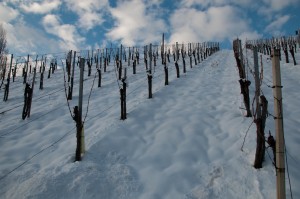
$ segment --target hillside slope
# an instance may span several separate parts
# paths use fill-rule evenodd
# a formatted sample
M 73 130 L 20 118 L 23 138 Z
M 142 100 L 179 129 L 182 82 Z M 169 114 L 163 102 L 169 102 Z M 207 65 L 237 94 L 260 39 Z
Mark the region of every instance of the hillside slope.
M 206 198 L 276 198 L 276 181 L 275 170 L 268 155 L 274 156 L 269 148 L 262 170 L 253 169 L 256 140 L 256 130 L 251 118 L 243 117 L 242 103 L 235 60 L 232 51 L 221 50 L 191 69 L 187 61 L 187 74 L 182 74 L 182 64 L 180 60 L 181 78 L 176 78 L 173 61 L 169 65 L 170 85 L 165 86 L 163 67 L 159 64 L 155 69 L 153 81 L 153 99 L 148 99 L 147 80 L 144 65 L 140 63 L 136 75 L 132 75 L 132 69 L 128 68 L 127 108 L 128 120 L 120 120 L 120 102 L 119 89 L 113 64 L 109 66 L 109 71 L 103 74 L 103 81 L 101 89 L 94 85 L 89 104 L 88 99 L 94 78 L 85 76 L 84 91 L 84 111 L 85 115 L 87 104 L 89 108 L 85 124 L 85 136 L 86 152 L 82 162 L 73 162 L 76 144 L 75 125 L 70 115 L 64 94 L 62 70 L 58 70 L 51 79 L 47 80 L 44 90 L 36 90 L 34 94 L 32 113 L 31 117 L 23 121 L 21 118 L 22 106 L 0 115 L 1 132 L 0 137 L 0 163 L 0 198 L 100 198 L 104 199 L 117 198 L 141 198 L 145 199 L 162 198 L 183 198 L 187 199 Z M 300 149 L 299 120 L 300 113 L 298 109 L 300 98 L 298 91 L 300 84 L 300 72 L 299 65 L 295 66 L 281 62 L 284 105 L 284 117 L 289 166 L 294 198 L 300 198 L 300 175 L 298 170 L 300 159 L 297 153 Z M 272 90 L 266 86 L 272 79 L 271 64 L 267 56 L 263 56 L 264 78 L 263 91 L 269 102 L 269 111 L 273 113 Z M 23 103 L 23 87 L 19 78 L 19 85 L 12 89 L 8 103 L 1 102 L 0 108 L 1 112 Z M 274 121 L 270 116 L 267 121 L 266 132 L 270 130 L 274 136 Z M 77 104 L 78 83 L 74 88 L 76 95 L 70 103 L 71 108 Z M 252 53 L 248 52 L 249 68 L 252 68 Z M 250 97 L 251 101 L 254 93 L 254 82 L 252 80 Z M 249 129 L 242 151 L 241 147 L 248 129 Z M 297 59 L 299 64 L 300 57 L 298 52 Z M 76 84 L 78 81 L 78 73 L 76 73 Z M 287 194 L 289 194 L 287 178 Z

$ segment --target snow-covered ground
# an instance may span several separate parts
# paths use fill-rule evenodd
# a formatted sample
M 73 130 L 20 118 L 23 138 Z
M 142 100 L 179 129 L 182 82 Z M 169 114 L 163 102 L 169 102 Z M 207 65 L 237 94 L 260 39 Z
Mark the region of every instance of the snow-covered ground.
M 257 199 L 261 198 L 272 199 L 276 197 L 276 173 L 271 161 L 273 157 L 272 150 L 268 148 L 262 169 L 256 170 L 253 166 L 256 143 L 256 127 L 251 118 L 244 118 L 236 65 L 232 50 L 221 50 L 191 69 L 189 66 L 189 59 L 187 59 L 187 74 L 182 73 L 182 60 L 179 61 L 181 76 L 177 79 L 173 60 L 169 65 L 169 73 L 170 85 L 164 86 L 164 72 L 159 60 L 153 77 L 153 99 L 148 99 L 147 80 L 144 63 L 138 64 L 136 76 L 132 74 L 132 67 L 128 68 L 127 109 L 128 119 L 124 121 L 120 120 L 120 95 L 113 64 L 109 65 L 108 72 L 103 73 L 102 87 L 97 89 L 97 81 L 93 88 L 84 129 L 86 152 L 81 162 L 74 162 L 76 143 L 76 131 L 75 124 L 70 115 L 65 97 L 63 71 L 59 70 L 49 79 L 45 79 L 44 90 L 39 90 L 37 83 L 35 88 L 30 119 L 21 120 L 23 104 L 23 87 L 22 80 L 19 76 L 16 82 L 12 83 L 8 102 L 0 102 L 0 112 L 8 111 L 0 115 L 0 198 L 50 198 L 99 198 L 104 199 L 125 198 L 129 199 L 140 198 L 144 199 L 177 198 L 191 199 L 204 198 L 250 198 Z M 284 123 L 288 165 L 294 199 L 300 198 L 300 178 L 299 169 L 300 134 L 299 130 L 300 104 L 299 88 L 300 84 L 300 65 L 287 64 L 281 62 L 283 93 Z M 272 89 L 266 86 L 272 84 L 272 73 L 271 62 L 267 56 L 263 56 L 264 74 L 262 89 L 269 102 L 269 112 L 273 114 L 273 100 Z M 83 116 L 85 116 L 88 98 L 94 77 L 88 77 L 85 71 Z M 78 104 L 78 68 L 76 68 L 75 95 L 70 103 L 71 108 Z M 270 131 L 275 135 L 273 117 L 268 117 L 266 124 L 266 133 Z M 249 67 L 253 68 L 253 53 L 247 51 Z M 250 73 L 251 83 L 251 102 L 254 94 L 254 82 Z M 287 198 L 290 198 L 288 179 L 286 174 Z M 250 125 L 242 151 L 243 140 Z M 297 60 L 300 64 L 300 54 L 297 52 Z

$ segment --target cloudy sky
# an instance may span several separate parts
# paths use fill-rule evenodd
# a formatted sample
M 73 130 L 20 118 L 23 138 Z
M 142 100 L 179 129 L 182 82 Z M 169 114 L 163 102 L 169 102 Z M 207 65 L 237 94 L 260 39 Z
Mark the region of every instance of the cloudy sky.
M 6 30 L 9 52 L 16 54 L 62 52 L 67 50 L 92 49 L 97 49 L 104 46 L 109 46 L 113 43 L 127 46 L 144 45 L 151 43 L 160 44 L 162 33 L 165 33 L 167 42 L 191 42 L 220 41 L 223 48 L 230 48 L 232 39 L 237 37 L 251 39 L 256 38 L 286 35 L 294 35 L 296 30 L 300 28 L 300 0 L 182 0 L 0 0 L 0 22 Z

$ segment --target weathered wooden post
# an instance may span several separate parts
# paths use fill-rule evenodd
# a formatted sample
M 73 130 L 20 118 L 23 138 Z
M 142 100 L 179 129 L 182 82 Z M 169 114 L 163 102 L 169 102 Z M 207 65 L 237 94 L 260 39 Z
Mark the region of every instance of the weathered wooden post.
M 7 101 L 8 99 L 9 90 L 10 82 L 11 71 L 13 59 L 13 54 L 11 54 L 11 58 L 9 70 L 8 72 L 7 83 L 5 86 L 4 98 L 3 101 Z
M 107 64 L 108 64 L 107 55 L 107 47 L 105 50 L 104 64 L 104 72 L 106 72 Z
M 98 49 L 96 61 L 96 66 L 98 74 L 98 87 L 101 87 L 102 74 L 102 70 L 101 72 L 102 69 L 102 66 L 101 61 L 102 63 L 101 53 L 100 53 L 99 52 L 99 49 Z M 99 53 L 100 54 L 100 59 L 100 60 L 99 59 Z M 99 61 L 100 61 L 100 67 L 99 66 Z
M 197 43 L 197 58 L 199 64 L 200 62 L 200 43 Z
M 129 46 L 129 50 L 128 54 L 129 52 L 128 59 L 128 66 L 130 66 L 131 54 L 131 48 Z
M 190 68 L 192 68 L 192 54 L 191 43 L 189 43 L 188 46 L 188 55 L 190 58 Z
M 162 35 L 162 39 L 161 52 L 161 58 L 162 62 L 161 62 L 163 66 L 164 62 L 164 46 L 165 48 L 164 43 L 164 32 Z
M 279 50 L 277 49 L 273 49 L 272 54 L 272 65 L 273 83 L 274 107 L 275 130 L 276 132 L 276 165 L 277 193 L 277 198 L 280 199 L 285 199 L 286 197 L 285 178 L 285 160 L 284 162 L 285 152 L 284 134 L 283 123 L 283 111 L 282 96 L 281 87 L 282 89 L 281 81 L 281 77 L 279 57 Z
M 126 114 L 127 116 L 126 103 L 126 88 L 127 84 L 126 82 L 126 78 L 122 78 L 122 87 L 120 89 L 120 94 L 121 98 L 120 96 L 121 102 L 121 120 L 125 120 L 127 118 Z
M 72 50 L 68 52 L 66 60 L 66 67 L 68 78 L 68 82 L 70 82 L 71 76 L 71 66 L 72 54 Z
M 88 57 L 87 61 L 88 67 L 88 76 L 91 76 L 91 67 L 92 65 L 89 53 L 89 49 L 88 51 Z
M 18 60 L 17 58 L 15 65 L 13 73 L 13 83 L 15 80 L 17 68 Z
M 137 65 L 139 65 L 139 57 L 140 59 L 139 53 L 139 49 L 137 47 L 136 51 L 136 55 Z
M 76 132 L 77 141 L 76 154 L 75 161 L 81 161 L 81 157 L 83 153 L 84 155 L 85 149 L 84 132 L 84 128 L 82 120 L 82 110 L 83 92 L 83 84 L 84 70 L 85 60 L 84 58 L 80 58 L 80 76 L 79 95 L 79 99 L 77 111 L 76 115 L 75 112 L 76 107 L 75 106 L 74 112 L 75 122 L 76 120 L 77 134 Z
M 43 89 L 43 85 L 44 73 L 43 69 L 39 70 L 41 71 L 40 78 L 40 85 L 39 89 L 42 90 Z M 43 61 L 41 68 L 44 68 L 44 64 L 45 64 Z
M 156 61 L 156 57 L 157 57 L 155 53 L 153 53 L 153 57 L 154 67 L 154 71 L 155 73 Z
M 294 49 L 295 51 L 294 46 L 295 45 L 291 44 L 289 46 L 289 50 L 293 59 L 294 66 L 295 65 L 297 65 L 295 57 L 295 53 Z
M 243 94 L 244 102 L 247 114 L 246 113 L 246 117 L 251 117 L 252 115 L 250 109 L 250 108 L 249 89 L 250 88 L 248 88 L 251 83 L 250 81 L 246 79 L 246 77 L 244 67 L 242 62 L 241 61 L 241 57 L 239 56 L 243 56 L 241 54 L 242 49 L 240 49 L 240 42 L 242 42 L 238 39 L 237 39 L 233 41 L 233 46 L 234 54 L 239 72 L 240 79 L 239 81 L 241 89 L 241 93 Z
M 254 64 L 255 84 L 255 92 L 256 110 L 255 121 L 257 128 L 257 140 L 256 153 L 255 157 L 254 166 L 256 169 L 261 168 L 262 168 L 262 163 L 264 159 L 265 149 L 265 145 L 264 128 L 262 125 L 262 116 L 260 102 L 260 79 L 258 61 L 258 54 L 257 47 L 254 47 L 253 50 Z
M 32 101 L 33 94 L 35 81 L 36 73 L 36 66 L 34 69 L 34 73 L 32 83 L 31 92 L 29 100 L 28 111 L 27 116 L 29 119 L 31 111 Z M 36 61 L 37 63 L 37 60 Z
M 120 49 L 120 54 L 118 56 L 118 61 L 119 65 L 118 63 L 119 69 L 118 67 L 119 71 L 119 80 L 123 79 L 122 78 L 122 52 L 123 48 L 122 43 Z
M 68 96 L 68 100 L 72 100 L 73 87 L 74 81 L 75 64 L 76 55 L 76 51 L 74 51 L 72 66 L 71 82 L 71 84 L 69 88 Z
M 149 70 L 147 71 L 148 85 L 148 97 L 151 98 L 152 98 L 152 77 L 153 79 L 152 74 L 152 44 L 150 44 L 149 53 Z
M 281 39 L 281 45 L 283 49 L 285 55 L 286 61 L 286 63 L 289 63 L 288 49 L 287 44 L 285 37 L 284 37 L 282 38 Z
M 42 64 L 42 67 L 40 79 L 40 89 L 43 89 L 43 84 L 44 78 L 45 68 L 46 66 L 47 58 L 46 55 Z
M 186 73 L 186 69 L 185 56 L 184 44 L 182 44 L 181 54 L 183 63 L 183 73 Z
M 29 60 L 29 54 L 27 57 L 26 66 L 24 72 L 24 76 L 23 83 L 24 85 L 27 81 L 27 75 Z
M 53 66 L 52 60 L 49 67 L 48 76 L 48 80 L 51 76 L 51 69 Z
M 197 62 L 195 49 L 193 46 L 193 55 L 195 63 L 195 67 L 197 64 Z
M 180 71 L 178 63 L 179 56 L 178 43 L 177 41 L 176 44 L 175 49 L 176 47 L 174 55 L 175 54 L 176 54 L 175 65 L 177 77 L 178 79 L 180 76 Z
M 43 72 L 42 71 L 43 61 L 43 54 L 42 56 L 40 66 L 39 73 Z
M 136 64 L 137 62 L 136 57 L 133 62 L 133 74 L 136 74 Z
M 162 41 L 161 52 L 162 64 L 164 65 L 165 81 L 165 85 L 166 85 L 170 84 L 168 82 L 168 69 L 166 61 L 167 63 L 167 51 L 166 53 L 165 49 L 164 34 L 164 32 L 162 36 Z
M 175 51 L 176 57 L 176 62 L 178 62 L 179 58 L 179 51 L 178 42 L 176 42 L 176 53 Z
M 4 80 L 4 76 L 5 76 L 4 72 L 6 68 L 6 66 L 5 62 L 6 56 L 2 56 L 4 57 L 0 57 L 0 67 L 2 70 L 0 74 L 0 78 L 3 82 Z
M 296 32 L 296 35 L 298 35 L 297 38 L 298 46 L 300 49 L 300 30 L 299 28 Z

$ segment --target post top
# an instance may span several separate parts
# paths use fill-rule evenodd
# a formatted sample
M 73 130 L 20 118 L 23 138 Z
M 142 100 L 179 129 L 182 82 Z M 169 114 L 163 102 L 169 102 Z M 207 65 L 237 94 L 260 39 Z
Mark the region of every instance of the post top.
M 271 54 L 273 56 L 279 56 L 280 54 L 280 49 L 273 48 Z

